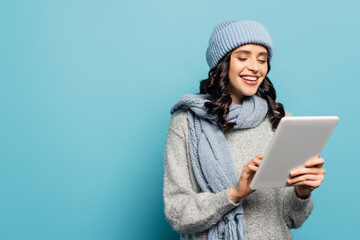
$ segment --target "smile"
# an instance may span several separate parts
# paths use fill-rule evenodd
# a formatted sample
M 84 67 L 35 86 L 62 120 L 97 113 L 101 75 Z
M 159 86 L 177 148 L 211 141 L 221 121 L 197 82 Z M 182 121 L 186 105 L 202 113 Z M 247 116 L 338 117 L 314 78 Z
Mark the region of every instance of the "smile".
M 259 78 L 257 77 L 244 76 L 240 76 L 241 78 L 246 80 L 249 81 L 255 81 Z
M 258 82 L 258 77 L 254 76 L 240 76 L 240 77 L 243 81 L 245 83 L 248 85 L 253 86 L 257 84 Z

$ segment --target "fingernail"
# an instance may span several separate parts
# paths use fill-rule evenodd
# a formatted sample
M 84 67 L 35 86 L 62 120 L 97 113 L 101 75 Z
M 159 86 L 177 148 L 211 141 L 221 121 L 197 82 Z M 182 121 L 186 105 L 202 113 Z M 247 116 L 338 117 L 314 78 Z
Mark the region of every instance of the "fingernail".
M 292 183 L 292 180 L 290 179 L 288 179 L 288 183 Z
M 289 174 L 294 175 L 296 174 L 296 171 L 293 171 Z

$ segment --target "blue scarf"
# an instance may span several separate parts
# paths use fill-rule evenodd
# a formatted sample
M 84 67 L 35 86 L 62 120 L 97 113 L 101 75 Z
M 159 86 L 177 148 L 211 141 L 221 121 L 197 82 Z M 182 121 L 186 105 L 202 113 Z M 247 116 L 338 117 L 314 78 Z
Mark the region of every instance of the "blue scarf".
M 210 95 L 200 94 L 186 94 L 172 107 L 171 114 L 181 111 L 187 111 L 189 128 L 189 146 L 191 162 L 196 179 L 202 191 L 216 193 L 227 189 L 236 186 L 238 182 L 234 165 L 230 151 L 226 143 L 226 139 L 223 131 L 218 128 L 217 123 L 217 116 L 211 114 L 207 114 L 207 109 L 203 104 L 211 100 Z M 235 104 L 230 105 L 229 113 L 225 120 L 232 122 L 236 122 L 234 129 L 240 129 L 253 128 L 259 125 L 264 119 L 268 110 L 267 101 L 255 95 L 245 99 L 241 105 Z M 242 205 L 237 206 L 237 207 L 225 214 L 221 220 L 210 228 L 208 236 L 209 240 L 225 239 L 228 240 L 244 240 L 245 236 L 244 213 Z

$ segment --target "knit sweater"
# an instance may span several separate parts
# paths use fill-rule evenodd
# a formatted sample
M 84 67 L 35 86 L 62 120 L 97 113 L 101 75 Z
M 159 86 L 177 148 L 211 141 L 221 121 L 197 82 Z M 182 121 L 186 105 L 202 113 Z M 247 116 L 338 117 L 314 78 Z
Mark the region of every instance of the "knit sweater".
M 309 216 L 313 208 L 313 202 L 311 196 L 306 199 L 297 198 L 294 187 L 267 189 L 260 189 L 241 199 L 239 203 L 232 202 L 226 190 L 216 193 L 202 192 L 196 181 L 192 168 L 189 152 L 188 136 L 189 134 L 187 116 L 186 112 L 180 112 L 172 117 L 169 129 L 165 151 L 164 180 L 163 192 L 165 213 L 167 219 L 176 231 L 180 232 L 180 239 L 186 239 L 207 240 L 208 229 L 216 223 L 229 211 L 241 203 L 244 209 L 244 218 L 247 240 L 270 239 L 293 239 L 289 228 L 298 228 Z M 228 131 L 225 135 L 234 163 L 236 172 L 239 179 L 244 164 L 261 153 L 265 152 L 274 134 L 268 116 L 257 127 L 250 129 L 241 129 Z

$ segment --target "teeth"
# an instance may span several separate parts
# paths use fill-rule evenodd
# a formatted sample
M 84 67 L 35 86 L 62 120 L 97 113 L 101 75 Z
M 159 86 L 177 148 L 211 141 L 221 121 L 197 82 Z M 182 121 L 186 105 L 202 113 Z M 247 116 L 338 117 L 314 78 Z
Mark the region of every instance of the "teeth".
M 246 80 L 252 81 L 256 81 L 258 78 L 257 77 L 243 76 L 242 78 Z

